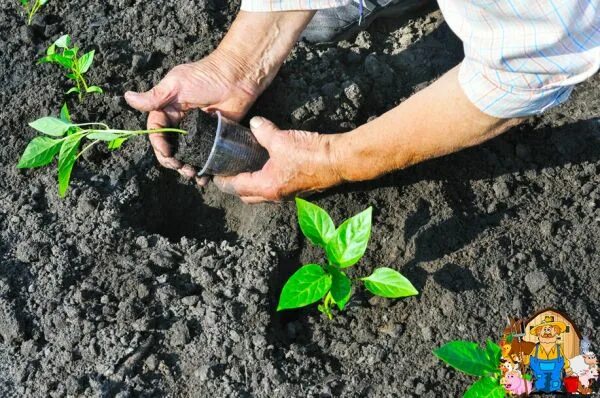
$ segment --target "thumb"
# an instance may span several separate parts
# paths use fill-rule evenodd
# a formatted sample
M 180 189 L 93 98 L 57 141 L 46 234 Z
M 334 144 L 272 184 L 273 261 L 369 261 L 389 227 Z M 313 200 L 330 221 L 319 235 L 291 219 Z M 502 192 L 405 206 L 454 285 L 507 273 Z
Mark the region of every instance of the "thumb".
M 169 91 L 164 89 L 160 84 L 150 90 L 142 93 L 140 93 L 129 91 L 124 94 L 124 97 L 127 103 L 132 107 L 142 112 L 148 112 L 164 108 L 172 99 L 172 95 Z
M 274 123 L 267 119 L 262 117 L 253 117 L 250 121 L 250 126 L 253 133 L 260 145 L 268 149 L 274 137 L 280 130 Z

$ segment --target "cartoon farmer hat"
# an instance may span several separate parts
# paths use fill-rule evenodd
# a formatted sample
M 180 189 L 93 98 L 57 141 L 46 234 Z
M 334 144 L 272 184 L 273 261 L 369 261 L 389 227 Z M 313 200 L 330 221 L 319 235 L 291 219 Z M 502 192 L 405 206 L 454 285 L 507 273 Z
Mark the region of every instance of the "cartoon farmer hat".
M 554 320 L 554 316 L 550 315 L 546 315 L 541 323 L 533 328 L 530 333 L 535 336 L 537 336 L 542 328 L 545 326 L 555 326 L 559 328 L 561 333 L 565 332 L 566 328 L 566 324 L 563 322 Z

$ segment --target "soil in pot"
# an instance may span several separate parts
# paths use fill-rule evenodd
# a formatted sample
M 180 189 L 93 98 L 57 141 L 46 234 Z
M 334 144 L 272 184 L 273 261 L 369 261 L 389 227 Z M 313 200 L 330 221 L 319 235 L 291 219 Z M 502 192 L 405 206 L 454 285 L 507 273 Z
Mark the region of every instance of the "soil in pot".
M 178 136 L 176 157 L 183 162 L 191 165 L 195 167 L 199 170 L 202 169 L 209 157 L 215 139 L 218 123 L 218 117 L 197 109 L 189 112 L 180 124 L 180 128 L 186 130 L 188 134 Z

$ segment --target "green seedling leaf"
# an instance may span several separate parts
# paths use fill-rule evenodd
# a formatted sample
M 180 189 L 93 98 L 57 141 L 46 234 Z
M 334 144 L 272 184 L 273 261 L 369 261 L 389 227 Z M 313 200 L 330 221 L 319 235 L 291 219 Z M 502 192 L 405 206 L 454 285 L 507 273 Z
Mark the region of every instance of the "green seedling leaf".
M 417 295 L 418 292 L 411 282 L 400 273 L 390 268 L 382 267 L 377 269 L 369 276 L 360 279 L 364 282 L 366 288 L 372 293 L 379 296 L 389 298 L 396 298 Z
M 78 150 L 82 137 L 79 135 L 72 135 L 67 137 L 60 149 L 58 165 L 59 197 L 64 197 L 68 189 L 72 170 L 76 160 Z
M 63 136 L 72 125 L 72 124 L 64 121 L 58 118 L 52 117 L 43 117 L 28 124 L 34 129 L 47 135 L 58 137 Z
M 503 398 L 506 396 L 506 392 L 504 386 L 500 385 L 497 379 L 489 377 L 484 377 L 472 384 L 470 388 L 465 392 L 464 398 Z
M 298 220 L 300 228 L 305 236 L 315 245 L 325 248 L 328 241 L 334 236 L 335 230 L 335 226 L 331 218 L 327 213 L 327 212 L 318 206 L 300 198 L 296 198 Z
M 65 122 L 71 124 L 71 120 L 70 113 L 67 104 L 68 103 L 64 103 L 60 111 L 60 119 Z
M 486 352 L 490 361 L 490 363 L 495 363 L 497 368 L 498 368 L 500 364 L 501 354 L 501 347 L 489 339 L 488 339 L 486 343 Z
M 21 0 L 22 7 L 23 5 L 24 7 L 28 5 L 28 0 Z
M 80 93 L 80 90 L 76 87 L 72 87 L 72 88 L 68 90 L 65 94 L 78 93 Z
M 57 45 L 53 44 L 49 46 L 46 52 L 46 55 L 52 55 L 56 53 L 56 46 Z
M 459 341 L 452 341 L 439 348 L 433 352 L 436 356 L 449 365 L 454 368 L 469 375 L 474 376 L 482 377 L 494 374 L 498 371 L 498 363 L 494 363 L 490 360 L 486 351 L 477 344 L 472 342 L 457 340 Z
M 316 264 L 308 264 L 303 266 L 290 277 L 284 286 L 281 293 L 278 306 L 277 311 L 288 309 L 303 307 L 308 305 L 314 303 L 324 297 L 331 287 L 332 281 L 332 277 L 324 271 L 322 267 Z
M 90 134 L 86 137 L 92 140 L 96 140 L 112 142 L 120 138 L 122 136 L 121 135 L 113 133 L 107 132 L 97 131 L 99 132 L 94 132 Z
M 55 156 L 59 151 L 63 141 L 59 139 L 54 139 L 44 136 L 35 137 L 28 145 L 22 155 L 17 166 L 19 168 L 32 168 L 44 166 L 52 162 Z
M 60 37 L 54 42 L 54 44 L 55 46 L 61 48 L 67 48 L 71 46 L 71 39 L 69 35 L 64 35 Z
M 367 247 L 371 231 L 372 206 L 369 208 L 345 221 L 336 231 L 332 239 L 327 242 L 326 249 L 327 256 L 330 262 L 343 268 L 351 266 L 358 262 L 365 252 Z
M 88 93 L 103 93 L 103 91 L 100 87 L 96 86 L 89 86 L 86 91 Z
M 80 57 L 79 62 L 79 73 L 82 74 L 86 73 L 92 64 L 95 52 L 96 51 L 92 50 L 91 51 L 87 53 Z
M 124 142 L 126 142 L 128 138 L 118 138 L 114 140 L 109 142 L 108 145 L 107 144 L 109 150 L 115 150 L 120 148 Z
M 74 57 L 76 56 L 78 48 L 74 47 L 74 48 L 64 50 L 62 56 L 64 56 L 66 58 L 73 60 Z
M 343 310 L 350 298 L 352 293 L 351 280 L 347 277 L 345 273 L 332 266 L 328 266 L 327 271 L 331 274 L 332 278 L 332 284 L 330 292 L 336 304 L 340 310 Z

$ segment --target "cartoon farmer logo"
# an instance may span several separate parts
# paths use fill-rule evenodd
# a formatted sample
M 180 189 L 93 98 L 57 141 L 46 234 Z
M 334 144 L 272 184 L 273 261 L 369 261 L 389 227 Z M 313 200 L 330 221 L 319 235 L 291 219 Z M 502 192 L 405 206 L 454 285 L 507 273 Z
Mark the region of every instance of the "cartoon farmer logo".
M 534 327 L 530 332 L 532 336 L 536 336 L 538 341 L 530 354 L 529 361 L 529 365 L 535 379 L 534 386 L 537 391 L 546 392 L 556 392 L 561 391 L 563 375 L 563 369 L 568 377 L 572 374 L 569 361 L 565 355 L 563 348 L 558 342 L 560 335 L 565 332 L 566 326 L 564 322 L 555 320 L 554 316 L 546 315 L 541 323 Z

